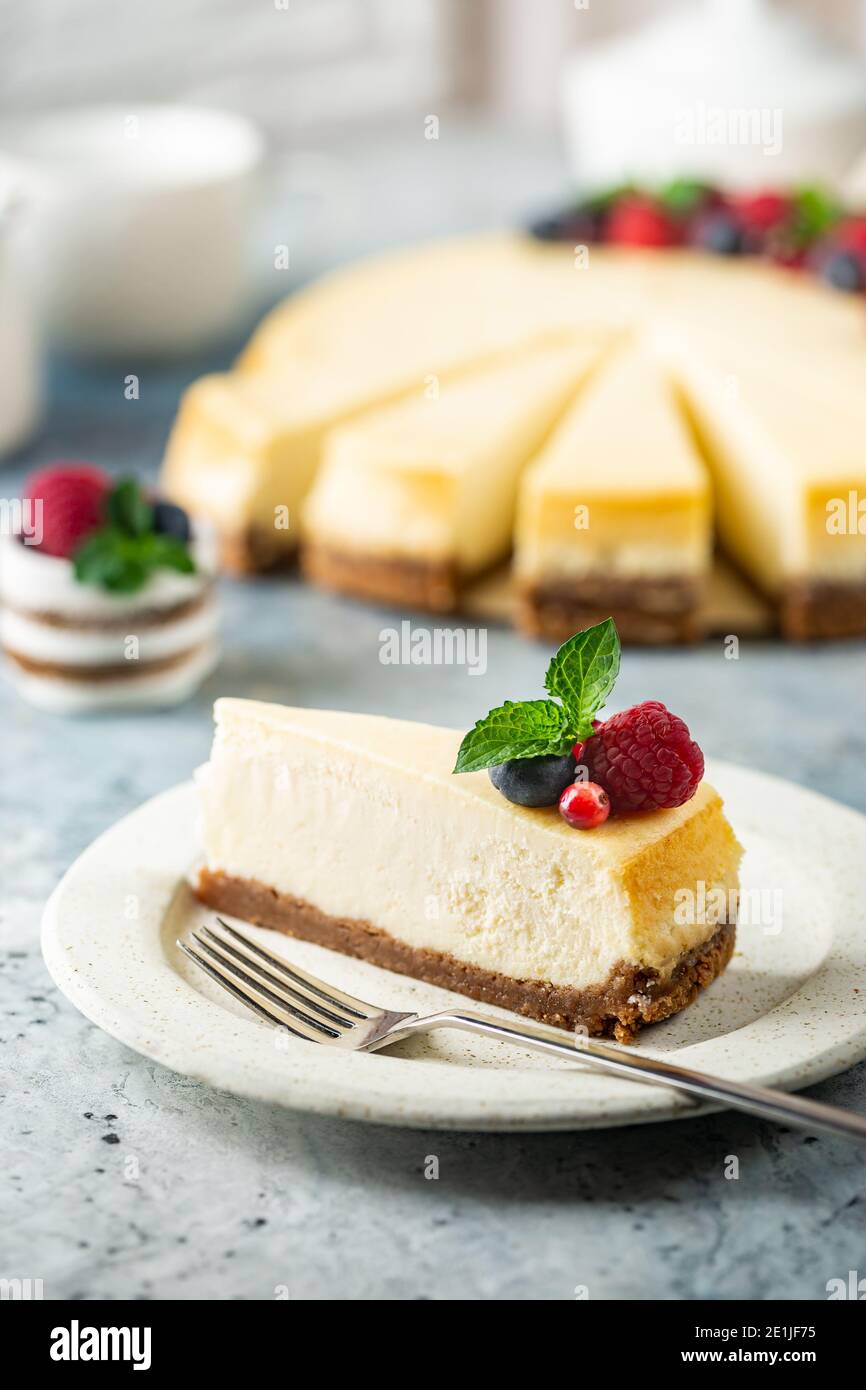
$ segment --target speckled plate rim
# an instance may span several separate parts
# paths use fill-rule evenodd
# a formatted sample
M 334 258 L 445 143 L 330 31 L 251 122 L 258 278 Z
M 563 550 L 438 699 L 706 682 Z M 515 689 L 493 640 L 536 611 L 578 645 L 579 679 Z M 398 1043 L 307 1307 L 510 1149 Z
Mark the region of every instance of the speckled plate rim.
M 350 1055 L 293 1041 L 274 1047 L 275 1032 L 253 1018 L 236 1016 L 200 992 L 184 977 L 170 927 L 196 854 L 194 789 L 188 782 L 151 800 L 106 831 L 72 865 L 50 898 L 43 917 L 43 953 L 50 974 L 62 992 L 92 1022 L 132 1049 L 182 1074 L 235 1094 L 314 1112 L 376 1123 L 438 1129 L 501 1130 L 588 1129 L 692 1116 L 705 1111 L 663 1088 L 626 1082 L 577 1066 L 554 1064 L 549 1070 L 463 1065 L 386 1054 Z M 866 987 L 857 993 L 852 981 L 866 982 L 866 817 L 786 781 L 724 763 L 708 769 L 748 850 L 751 829 L 770 835 L 785 857 L 786 892 L 813 891 L 817 875 L 833 926 L 828 948 L 814 971 L 792 995 L 746 1026 L 675 1050 L 677 1061 L 728 1077 L 795 1090 L 843 1070 L 866 1056 Z

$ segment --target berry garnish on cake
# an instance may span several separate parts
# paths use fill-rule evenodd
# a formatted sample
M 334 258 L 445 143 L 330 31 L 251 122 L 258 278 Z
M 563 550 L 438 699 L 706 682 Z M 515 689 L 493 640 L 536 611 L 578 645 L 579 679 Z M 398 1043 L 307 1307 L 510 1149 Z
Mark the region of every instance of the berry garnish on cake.
M 558 805 L 562 818 L 575 828 L 590 829 L 604 823 L 611 814 L 618 816 L 681 807 L 694 796 L 704 774 L 704 758 L 683 720 L 656 701 L 646 701 L 603 721 L 597 717 L 611 692 L 620 668 L 620 641 L 612 618 L 574 635 L 558 649 L 549 666 L 544 682 L 551 699 L 505 703 L 480 720 L 462 741 L 454 771 L 460 773 L 488 769 L 491 782 L 511 803 L 535 807 Z
M 809 268 L 835 288 L 851 292 L 866 292 L 866 215 L 847 211 L 835 196 L 816 186 L 787 189 L 766 188 L 745 192 L 726 192 L 697 180 L 680 178 L 659 189 L 622 186 L 584 198 L 532 224 L 529 231 L 538 239 L 576 244 L 604 243 L 635 248 L 689 247 L 721 256 L 758 256 L 787 268 Z
M 148 495 L 133 477 L 114 480 L 105 471 L 88 463 L 62 462 L 35 471 L 24 486 L 21 533 L 0 538 L 0 638 L 10 675 L 22 694 L 40 707 L 66 712 L 132 705 L 171 704 L 191 693 L 216 663 L 217 608 L 213 592 L 214 544 L 208 529 L 196 524 L 178 507 Z

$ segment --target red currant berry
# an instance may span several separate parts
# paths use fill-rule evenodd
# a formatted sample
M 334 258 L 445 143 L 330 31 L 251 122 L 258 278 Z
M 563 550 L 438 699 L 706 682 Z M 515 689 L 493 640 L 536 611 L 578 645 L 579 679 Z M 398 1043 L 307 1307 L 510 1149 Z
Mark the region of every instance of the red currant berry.
M 560 798 L 559 805 L 560 813 L 569 825 L 582 829 L 594 828 L 607 820 L 610 812 L 610 801 L 604 789 L 595 782 L 576 782 L 565 789 Z

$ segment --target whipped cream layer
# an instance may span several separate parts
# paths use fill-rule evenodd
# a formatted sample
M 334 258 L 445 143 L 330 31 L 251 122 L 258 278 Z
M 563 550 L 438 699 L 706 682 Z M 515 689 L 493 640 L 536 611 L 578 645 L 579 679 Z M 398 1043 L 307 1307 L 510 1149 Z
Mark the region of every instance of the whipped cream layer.
M 681 956 L 713 935 L 716 923 L 676 920 L 675 893 L 699 885 L 735 891 L 740 849 L 724 817 L 717 793 L 704 783 L 687 806 L 642 817 L 613 819 L 590 833 L 577 832 L 565 824 L 554 807 L 530 810 L 509 803 L 494 790 L 486 773 L 451 775 L 461 735 L 456 731 L 367 716 L 286 708 L 225 698 L 216 704 L 217 729 L 210 762 L 197 773 L 204 853 L 209 870 L 258 882 L 313 905 L 328 915 L 367 922 L 413 947 L 434 950 L 511 977 L 579 987 L 599 984 L 620 961 L 645 965 L 667 976 Z
M 113 665 L 128 661 L 146 663 L 165 659 L 210 642 L 215 638 L 218 626 L 218 609 L 214 597 L 204 594 L 190 613 L 181 607 L 180 616 L 146 624 L 140 622 L 143 610 L 128 614 L 121 625 L 113 625 L 84 627 L 53 624 L 8 607 L 0 609 L 0 644 L 14 652 L 38 662 L 72 666 Z
M 129 615 L 176 607 L 200 597 L 216 568 L 216 537 L 211 527 L 197 525 L 191 550 L 196 563 L 196 573 L 186 575 L 165 569 L 157 571 L 142 589 L 132 594 L 112 594 L 94 585 L 78 583 L 70 560 L 48 555 L 12 536 L 0 536 L 0 602 L 22 613 L 54 615 L 82 622 L 116 621 Z

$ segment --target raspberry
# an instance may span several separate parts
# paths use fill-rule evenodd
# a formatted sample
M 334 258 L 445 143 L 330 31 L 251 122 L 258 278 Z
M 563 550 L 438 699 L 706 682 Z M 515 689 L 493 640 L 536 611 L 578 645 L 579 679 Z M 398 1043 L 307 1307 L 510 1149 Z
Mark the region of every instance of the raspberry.
M 673 219 L 660 207 L 650 199 L 637 196 L 628 196 L 621 199 L 611 210 L 605 229 L 605 240 L 617 244 L 639 246 L 652 246 L 661 247 L 673 245 L 680 239 L 680 231 Z
M 110 485 L 109 477 L 100 469 L 92 465 L 58 463 L 39 470 L 28 478 L 24 491 L 24 499 L 42 502 L 41 539 L 39 547 L 44 553 L 61 558 L 69 558 L 82 540 L 102 525 L 104 504 Z
M 693 796 L 704 774 L 704 758 L 699 746 L 691 739 L 687 725 L 658 701 L 646 701 L 608 719 L 583 746 L 581 762 L 587 767 L 589 777 L 607 790 L 613 811 L 618 814 L 681 806 Z
M 744 226 L 755 232 L 766 233 L 786 219 L 790 212 L 791 206 L 790 198 L 783 194 L 768 190 L 754 193 L 737 195 L 730 199 L 731 204 Z

